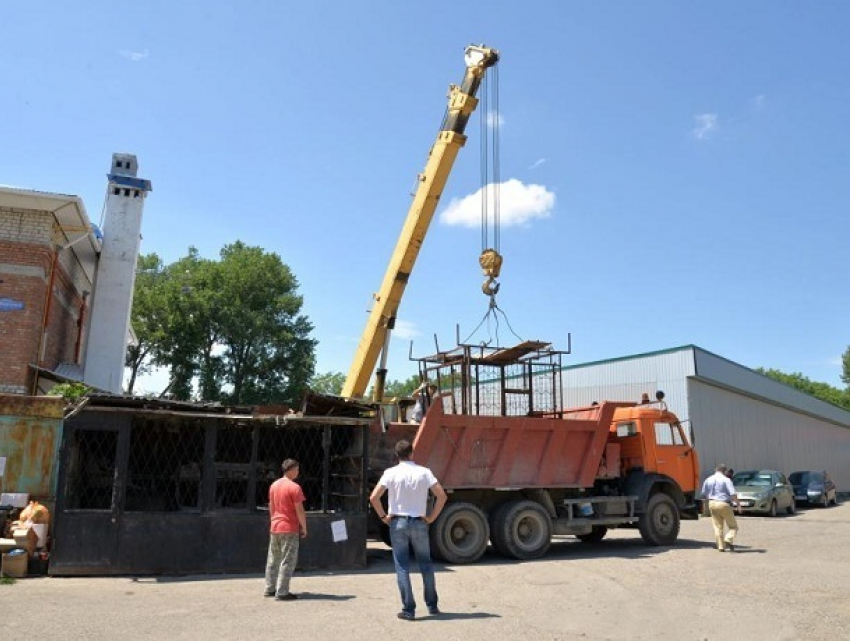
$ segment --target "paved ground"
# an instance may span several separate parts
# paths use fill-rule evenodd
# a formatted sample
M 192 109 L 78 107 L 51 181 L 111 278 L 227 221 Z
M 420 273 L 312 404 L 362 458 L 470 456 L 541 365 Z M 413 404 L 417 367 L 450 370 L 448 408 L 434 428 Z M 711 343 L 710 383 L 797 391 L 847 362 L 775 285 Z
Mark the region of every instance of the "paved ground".
M 684 522 L 679 543 L 673 548 L 646 548 L 635 530 L 618 530 L 596 546 L 570 538 L 558 539 L 545 559 L 524 563 L 510 562 L 488 553 L 480 563 L 468 566 L 438 566 L 437 583 L 444 615 L 407 622 L 397 620 L 398 599 L 389 551 L 379 543 L 370 544 L 368 569 L 352 573 L 296 573 L 292 588 L 303 596 L 293 603 L 264 599 L 262 575 L 171 578 L 35 578 L 0 586 L 3 639 L 233 639 L 466 639 L 696 640 L 831 640 L 849 637 L 850 620 L 850 503 L 835 508 L 803 510 L 794 516 L 776 518 L 740 517 L 739 552 L 721 555 L 714 548 L 710 521 Z

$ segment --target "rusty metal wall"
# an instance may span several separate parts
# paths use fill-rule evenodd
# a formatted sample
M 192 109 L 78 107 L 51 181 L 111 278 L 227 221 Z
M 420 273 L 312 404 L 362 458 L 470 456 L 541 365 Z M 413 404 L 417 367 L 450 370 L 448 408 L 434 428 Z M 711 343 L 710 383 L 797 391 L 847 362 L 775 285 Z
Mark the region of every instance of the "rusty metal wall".
M 0 395 L 0 456 L 6 459 L 4 476 L 0 477 L 0 486 L 3 492 L 14 492 L 29 493 L 31 497 L 51 506 L 55 502 L 59 447 L 61 443 L 64 411 L 64 399 L 56 397 L 32 397 L 16 395 Z

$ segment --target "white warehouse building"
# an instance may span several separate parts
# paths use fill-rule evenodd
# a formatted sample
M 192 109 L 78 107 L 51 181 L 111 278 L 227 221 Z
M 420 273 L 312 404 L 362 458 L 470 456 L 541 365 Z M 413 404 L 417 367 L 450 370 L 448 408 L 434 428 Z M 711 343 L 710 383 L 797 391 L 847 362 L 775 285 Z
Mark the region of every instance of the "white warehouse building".
M 704 479 L 721 461 L 736 470 L 757 469 L 776 469 L 787 475 L 796 470 L 826 470 L 833 479 L 839 492 L 850 492 L 850 412 L 815 398 L 691 344 L 666 350 L 565 367 L 562 379 L 565 407 L 585 406 L 600 400 L 639 400 L 644 392 L 654 399 L 655 391 L 662 390 L 669 409 L 679 417 L 687 430 L 692 427 Z

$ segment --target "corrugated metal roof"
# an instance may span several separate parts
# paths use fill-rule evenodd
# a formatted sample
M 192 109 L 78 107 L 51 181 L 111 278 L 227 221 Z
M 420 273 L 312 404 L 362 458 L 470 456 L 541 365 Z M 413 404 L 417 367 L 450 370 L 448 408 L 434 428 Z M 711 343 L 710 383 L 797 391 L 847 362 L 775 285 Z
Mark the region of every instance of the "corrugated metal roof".
M 696 377 L 701 380 L 714 383 L 720 386 L 816 416 L 836 423 L 850 429 L 850 412 L 805 393 L 734 362 L 699 348 L 695 348 Z

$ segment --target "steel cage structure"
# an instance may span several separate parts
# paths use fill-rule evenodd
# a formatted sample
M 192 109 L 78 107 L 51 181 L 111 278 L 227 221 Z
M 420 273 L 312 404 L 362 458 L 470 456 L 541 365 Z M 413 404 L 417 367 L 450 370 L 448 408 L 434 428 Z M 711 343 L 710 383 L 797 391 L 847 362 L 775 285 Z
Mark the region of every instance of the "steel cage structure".
M 535 341 L 526 341 L 512 347 L 460 344 L 453 349 L 416 359 L 419 363 L 420 378 L 435 383 L 443 400 L 444 411 L 449 414 L 489 416 L 527 416 L 559 414 L 562 407 L 562 355 L 568 353 L 552 349 L 551 344 Z

